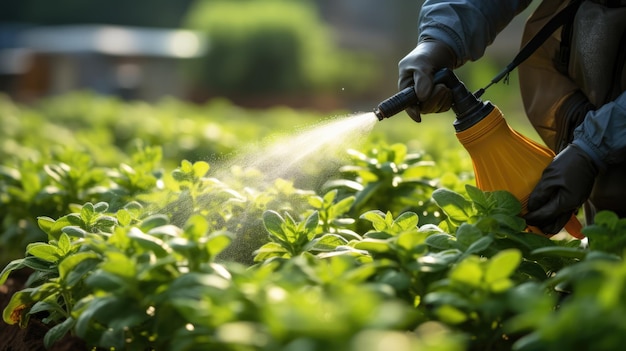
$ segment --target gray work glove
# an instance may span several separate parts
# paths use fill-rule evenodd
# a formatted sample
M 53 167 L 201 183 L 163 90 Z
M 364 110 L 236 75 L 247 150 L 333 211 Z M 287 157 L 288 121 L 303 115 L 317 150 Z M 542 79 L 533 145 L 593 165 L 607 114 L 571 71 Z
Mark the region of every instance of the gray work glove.
M 452 102 L 451 91 L 442 84 L 433 87 L 433 77 L 435 73 L 444 68 L 454 69 L 456 60 L 456 56 L 454 52 L 448 45 L 438 41 L 429 39 L 426 39 L 419 42 L 416 48 L 412 51 L 399 62 L 399 80 L 398 84 L 399 90 L 413 86 L 420 102 L 419 105 L 411 106 L 405 110 L 413 120 L 417 122 L 421 122 L 421 114 L 443 112 L 450 109 Z
M 528 205 L 528 212 L 524 217 L 528 224 L 539 228 L 546 234 L 554 234 L 559 232 L 569 220 L 573 213 L 589 198 L 598 171 L 597 167 L 589 155 L 578 146 L 571 144 L 557 155 L 544 171 L 539 182 L 529 196 Z

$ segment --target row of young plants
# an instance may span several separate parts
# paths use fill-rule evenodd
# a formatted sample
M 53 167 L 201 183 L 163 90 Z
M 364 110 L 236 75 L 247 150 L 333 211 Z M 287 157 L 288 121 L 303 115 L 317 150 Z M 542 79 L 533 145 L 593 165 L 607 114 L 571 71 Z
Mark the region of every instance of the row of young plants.
M 15 271 L 32 271 L 25 288 L 15 294 L 2 316 L 5 323 L 24 326 L 36 318 L 51 326 L 44 340 L 48 347 L 65 335 L 80 336 L 89 346 L 120 350 L 196 350 L 212 348 L 223 350 L 560 350 L 564 349 L 617 350 L 624 343 L 626 324 L 623 320 L 626 270 L 623 260 L 625 222 L 611 213 L 599 213 L 595 224 L 583 230 L 590 239 L 588 248 L 576 240 L 552 240 L 525 232 L 519 203 L 506 192 L 485 193 L 473 187 L 467 161 L 450 149 L 434 163 L 429 153 L 413 153 L 403 144 L 370 143 L 348 152 L 348 159 L 322 188 L 302 189 L 290 179 L 276 179 L 268 183 L 261 171 L 236 166 L 226 171 L 204 161 L 186 160 L 169 169 L 170 158 L 161 147 L 149 146 L 165 137 L 115 148 L 88 142 L 67 145 L 44 138 L 44 129 L 34 122 L 24 129 L 24 122 L 39 120 L 43 110 L 14 110 L 20 117 L 9 131 L 22 130 L 23 138 L 3 139 L 3 147 L 19 145 L 33 151 L 29 157 L 3 157 L 0 180 L 2 259 L 10 257 L 0 274 L 2 283 Z M 85 123 L 84 131 L 112 128 L 114 117 L 80 120 L 80 113 L 60 103 L 72 113 L 50 115 L 50 124 L 63 127 L 67 123 Z M 120 157 L 101 162 L 109 152 Z M 26 134 L 40 135 L 40 145 Z M 111 124 L 96 125 L 107 118 Z
M 0 94 L 0 189 L 0 267 L 22 255 L 27 244 L 46 239 L 45 233 L 38 227 L 35 218 L 42 215 L 57 218 L 70 212 L 69 204 L 104 201 L 109 202 L 113 210 L 160 185 L 181 160 L 210 162 L 217 167 L 240 154 L 251 140 L 266 140 L 294 132 L 328 117 L 319 112 L 303 111 L 280 107 L 263 110 L 246 110 L 222 100 L 215 100 L 201 106 L 170 99 L 151 104 L 140 102 L 127 102 L 86 92 L 77 92 L 43 100 L 31 105 L 19 104 Z M 325 155 L 327 164 L 298 168 L 301 174 L 292 179 L 298 186 L 318 191 L 330 172 L 336 172 L 335 168 L 329 168 L 337 154 L 344 155 L 341 149 L 336 155 Z M 394 140 L 409 140 L 414 135 L 400 124 L 379 124 L 371 138 L 385 142 L 384 135 L 392 131 Z M 437 156 L 440 163 L 449 158 L 448 165 L 459 164 L 458 154 L 450 153 L 454 158 Z M 431 148 L 443 150 L 449 149 L 448 145 L 437 144 Z M 422 149 L 426 145 L 416 145 L 412 149 Z M 440 176 L 431 172 L 432 177 Z
M 260 190 L 240 186 L 260 174 L 235 169 L 227 180 L 212 178 L 209 163 L 184 161 L 167 177 L 154 177 L 153 186 L 128 196 L 112 199 L 92 194 L 94 201 L 68 205 L 71 212 L 57 218 L 41 216 L 36 221 L 48 240 L 29 243 L 24 256 L 9 263 L 0 274 L 1 283 L 16 269 L 32 269 L 26 288 L 16 293 L 2 315 L 5 323 L 23 325 L 38 317 L 51 326 L 44 340 L 48 346 L 68 333 L 84 339 L 89 346 L 120 350 L 195 350 L 213 348 L 228 350 L 510 350 L 615 349 L 623 344 L 626 271 L 622 253 L 625 222 L 610 213 L 599 213 L 595 224 L 583 230 L 590 238 L 590 248 L 581 248 L 579 240 L 557 241 L 525 232 L 519 202 L 506 192 L 483 192 L 467 183 L 462 191 L 454 191 L 427 177 L 413 178 L 409 175 L 436 166 L 406 152 L 402 145 L 382 145 L 362 152 L 351 151 L 353 161 L 344 168 L 343 178 L 329 182 L 325 193 L 296 189 L 290 181 L 280 179 Z M 388 202 L 384 212 L 376 208 L 384 196 Z M 149 148 L 140 154 L 158 155 L 158 148 Z M 249 253 L 254 262 L 244 262 Z

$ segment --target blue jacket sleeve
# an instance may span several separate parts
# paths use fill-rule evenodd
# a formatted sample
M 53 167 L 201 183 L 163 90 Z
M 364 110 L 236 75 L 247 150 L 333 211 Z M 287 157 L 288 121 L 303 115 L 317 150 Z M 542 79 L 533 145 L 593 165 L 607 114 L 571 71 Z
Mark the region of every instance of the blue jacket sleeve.
M 608 165 L 623 162 L 626 158 L 626 92 L 623 92 L 617 99 L 604 105 L 597 110 L 589 112 L 583 122 L 574 132 L 574 139 L 573 143 L 579 146 L 584 150 L 595 160 L 597 165 L 602 169 Z
M 457 56 L 457 67 L 470 60 L 474 61 L 482 56 L 487 46 L 493 42 L 497 34 L 508 25 L 513 18 L 527 7 L 532 0 L 426 0 L 422 6 L 419 18 L 419 39 L 421 40 L 427 37 L 445 42 L 454 50 Z

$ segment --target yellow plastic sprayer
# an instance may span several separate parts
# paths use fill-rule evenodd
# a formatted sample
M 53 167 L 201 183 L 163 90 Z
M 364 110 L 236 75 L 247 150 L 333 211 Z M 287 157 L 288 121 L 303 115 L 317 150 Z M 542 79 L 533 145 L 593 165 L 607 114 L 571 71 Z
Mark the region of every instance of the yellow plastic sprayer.
M 453 99 L 452 108 L 456 115 L 454 126 L 457 138 L 468 152 L 472 160 L 477 187 L 485 191 L 506 190 L 512 193 L 522 204 L 522 215 L 526 214 L 528 197 L 540 179 L 543 171 L 550 163 L 555 155 L 553 151 L 513 130 L 506 122 L 500 109 L 489 102 L 484 102 L 467 90 L 465 86 L 450 69 L 445 69 L 435 74 L 434 83 L 446 85 L 451 90 Z M 374 111 L 379 120 L 391 117 L 410 106 L 419 103 L 413 87 L 409 87 L 380 103 Z M 574 214 L 565 227 L 569 234 L 578 239 L 584 238 L 581 232 L 582 226 Z M 529 226 L 528 230 L 534 233 L 543 234 L 539 228 Z

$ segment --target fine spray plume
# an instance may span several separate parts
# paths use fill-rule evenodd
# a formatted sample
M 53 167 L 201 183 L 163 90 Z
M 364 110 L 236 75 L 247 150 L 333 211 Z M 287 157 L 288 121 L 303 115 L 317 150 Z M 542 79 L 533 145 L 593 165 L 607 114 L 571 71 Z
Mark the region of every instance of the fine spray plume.
M 522 216 L 527 212 L 528 197 L 540 179 L 543 171 L 551 162 L 555 155 L 553 151 L 512 129 L 506 122 L 500 109 L 490 102 L 483 102 L 479 97 L 485 91 L 482 89 L 473 95 L 450 69 L 443 69 L 435 74 L 433 84 L 443 84 L 451 90 L 453 102 L 452 107 L 456 117 L 453 125 L 455 129 L 457 138 L 471 157 L 475 175 L 476 186 L 484 191 L 508 190 L 522 203 Z M 393 116 L 409 107 L 419 103 L 413 87 L 408 87 L 380 103 L 374 111 L 379 121 Z M 573 215 L 564 227 L 569 234 L 578 239 L 583 239 L 582 226 L 577 217 Z M 528 226 L 528 230 L 534 233 L 543 234 L 539 228 Z

